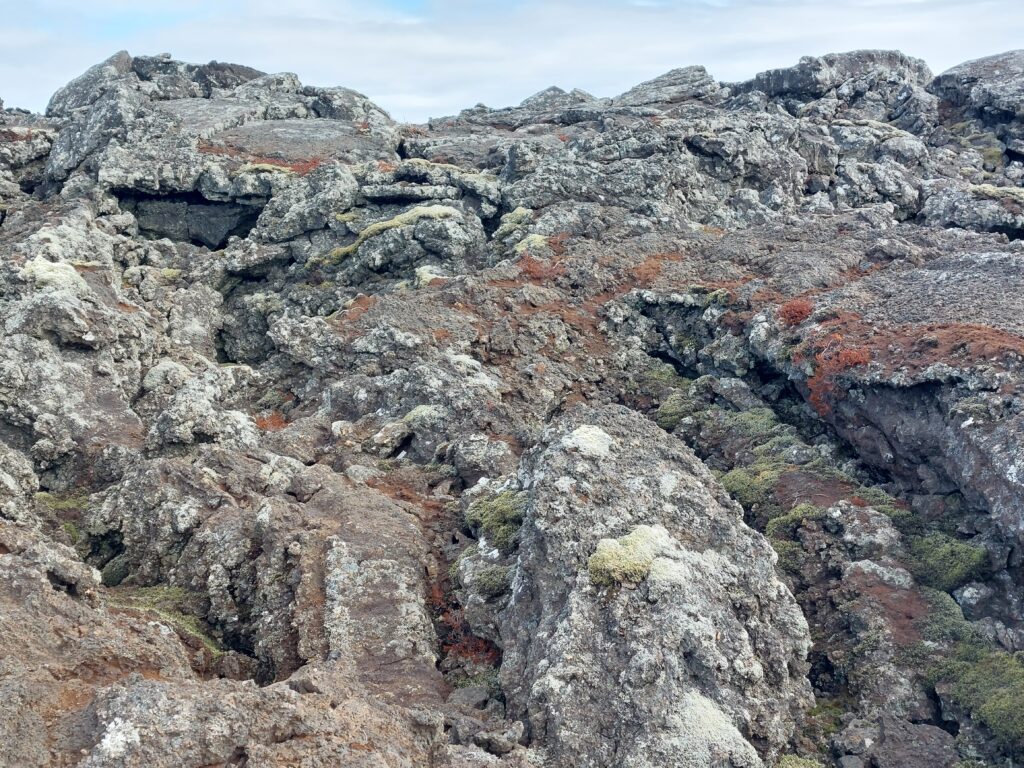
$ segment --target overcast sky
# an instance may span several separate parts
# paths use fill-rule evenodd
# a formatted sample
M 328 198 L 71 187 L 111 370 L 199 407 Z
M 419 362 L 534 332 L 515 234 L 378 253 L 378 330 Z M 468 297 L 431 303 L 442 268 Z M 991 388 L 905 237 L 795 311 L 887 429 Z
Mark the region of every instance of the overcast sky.
M 701 63 L 719 80 L 743 80 L 764 69 L 793 64 L 802 55 L 868 48 L 897 48 L 926 60 L 936 73 L 965 60 L 1024 46 L 1024 0 L 504 0 L 379 0 L 371 3 L 331 0 L 0 0 L 0 96 L 6 104 L 41 111 L 56 88 L 121 48 L 135 54 L 169 53 L 188 62 L 231 61 L 271 72 L 291 71 L 311 85 L 345 85 L 366 93 L 400 120 L 415 121 L 450 114 L 480 102 L 493 106 L 511 105 L 547 86 L 579 87 L 600 96 L 611 96 L 672 68 Z

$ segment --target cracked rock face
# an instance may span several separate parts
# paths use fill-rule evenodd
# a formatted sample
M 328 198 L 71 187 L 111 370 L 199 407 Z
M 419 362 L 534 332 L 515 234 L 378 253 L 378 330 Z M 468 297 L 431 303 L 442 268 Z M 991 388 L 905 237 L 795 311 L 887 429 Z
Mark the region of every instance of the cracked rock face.
M 421 125 L 402 125 L 354 90 L 305 86 L 294 75 L 117 53 L 56 92 L 44 116 L 0 108 L 0 763 L 41 767 L 591 766 L 595 768 L 1017 765 L 1024 757 L 1024 599 L 1024 278 L 1024 52 L 1004 52 L 933 76 L 925 63 L 890 50 L 811 56 L 743 83 L 720 83 L 701 66 L 683 66 L 611 98 L 551 87 L 510 108 L 477 107 Z

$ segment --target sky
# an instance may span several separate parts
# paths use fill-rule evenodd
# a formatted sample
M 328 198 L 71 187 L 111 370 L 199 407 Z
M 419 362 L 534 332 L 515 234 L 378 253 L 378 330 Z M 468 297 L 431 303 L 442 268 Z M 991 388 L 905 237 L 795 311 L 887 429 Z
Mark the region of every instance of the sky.
M 269 72 L 295 72 L 306 85 L 343 85 L 363 92 L 401 121 L 420 122 L 482 103 L 495 107 L 515 104 L 547 86 L 578 87 L 599 96 L 613 96 L 675 67 L 701 63 L 721 81 L 744 80 L 765 69 L 793 65 L 802 56 L 866 48 L 896 48 L 925 60 L 935 73 L 967 60 L 1024 46 L 1024 0 L 504 0 L 378 0 L 372 3 L 339 0 L 0 0 L 0 96 L 7 105 L 42 111 L 55 89 L 122 48 L 135 55 L 169 52 L 178 59 L 200 63 L 216 60 L 245 64 Z

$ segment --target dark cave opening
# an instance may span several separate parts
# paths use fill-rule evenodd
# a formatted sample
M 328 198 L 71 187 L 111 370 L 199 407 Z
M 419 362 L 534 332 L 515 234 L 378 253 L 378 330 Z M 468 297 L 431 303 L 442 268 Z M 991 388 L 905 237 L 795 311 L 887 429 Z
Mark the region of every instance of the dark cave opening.
M 223 248 L 231 236 L 246 237 L 255 225 L 266 201 L 250 202 L 225 202 L 211 201 L 196 192 L 156 195 L 123 190 L 116 193 L 122 209 L 134 214 L 138 222 L 140 235 L 152 239 L 167 238 L 180 242 L 188 242 L 215 250 Z

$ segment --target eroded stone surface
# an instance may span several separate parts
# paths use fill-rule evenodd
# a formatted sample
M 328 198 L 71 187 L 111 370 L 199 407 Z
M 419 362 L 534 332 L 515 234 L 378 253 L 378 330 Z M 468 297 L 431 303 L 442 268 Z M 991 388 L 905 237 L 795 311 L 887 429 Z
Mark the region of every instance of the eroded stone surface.
M 1020 760 L 1024 734 L 1016 702 L 1024 695 L 1022 573 L 1021 367 L 1024 356 L 1021 51 L 967 63 L 934 78 L 924 63 L 896 52 L 865 51 L 809 58 L 742 83 L 719 83 L 700 66 L 680 67 L 611 99 L 552 87 L 509 109 L 475 108 L 419 126 L 401 126 L 361 94 L 230 64 L 195 65 L 119 52 L 56 93 L 45 116 L 0 110 L 0 741 L 22 766 L 761 766 L 792 755 L 847 767 Z

